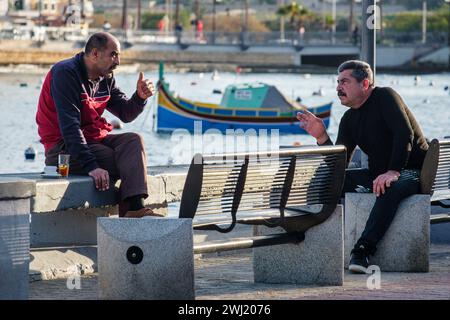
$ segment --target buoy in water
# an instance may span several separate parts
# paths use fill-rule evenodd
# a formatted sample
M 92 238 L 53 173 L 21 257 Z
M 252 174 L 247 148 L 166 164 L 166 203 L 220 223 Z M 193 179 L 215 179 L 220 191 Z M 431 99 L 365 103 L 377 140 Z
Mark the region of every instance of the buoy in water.
M 213 94 L 222 94 L 222 91 L 219 89 L 213 89 Z
M 418 85 L 420 83 L 421 79 L 421 77 L 416 75 L 416 76 L 414 77 L 415 85 Z
M 434 81 L 431 80 L 429 83 L 429 86 L 434 86 Z
M 192 86 L 198 84 L 194 81 L 189 84 L 192 85 Z
M 26 87 L 29 85 L 26 83 L 20 83 L 20 87 Z
M 320 90 L 314 91 L 312 95 L 315 96 L 323 96 L 324 94 L 324 90 L 321 88 L 318 89 Z
M 112 120 L 111 123 L 113 125 L 113 129 L 117 129 L 118 130 L 123 128 L 123 123 L 121 121 L 114 119 L 116 120 Z
M 444 89 L 444 91 L 448 91 L 449 90 L 449 86 L 445 86 Z
M 25 153 L 25 159 L 28 160 L 34 160 L 36 155 L 36 150 L 31 146 L 30 146 L 25 150 L 24 155 Z
M 204 76 L 204 73 L 199 73 L 199 75 L 198 75 L 201 80 Z
M 220 79 L 219 72 L 216 70 L 214 70 L 212 74 L 211 80 L 212 78 L 212 80 L 216 80 Z

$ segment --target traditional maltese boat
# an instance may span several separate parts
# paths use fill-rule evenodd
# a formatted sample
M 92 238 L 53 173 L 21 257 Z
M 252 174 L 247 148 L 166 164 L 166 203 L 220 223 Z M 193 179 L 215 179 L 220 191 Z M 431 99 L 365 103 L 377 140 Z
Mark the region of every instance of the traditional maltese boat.
M 220 104 L 215 104 L 193 101 L 176 95 L 170 91 L 168 83 L 164 80 L 162 68 L 160 68 L 160 79 L 158 83 L 158 103 L 155 116 L 154 129 L 158 132 L 171 132 L 177 129 L 185 129 L 193 133 L 195 128 L 201 128 L 202 133 L 210 129 L 216 129 L 223 133 L 230 129 L 234 130 L 239 129 L 246 131 L 253 128 L 257 133 L 262 129 L 272 130 L 277 129 L 279 133 L 302 134 L 307 134 L 300 126 L 296 116 L 297 112 L 305 109 L 323 119 L 325 125 L 328 129 L 332 104 L 331 102 L 320 106 L 308 108 L 296 102 L 289 101 L 275 86 L 261 83 L 230 85 L 226 88 Z

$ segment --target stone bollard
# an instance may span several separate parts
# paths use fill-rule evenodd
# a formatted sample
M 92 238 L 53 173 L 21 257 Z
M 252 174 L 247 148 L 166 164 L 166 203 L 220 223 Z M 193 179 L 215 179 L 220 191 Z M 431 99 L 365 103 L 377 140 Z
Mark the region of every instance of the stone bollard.
M 101 299 L 118 299 L 187 300 L 195 298 L 194 285 L 193 238 L 192 225 L 192 219 L 162 218 L 151 217 L 138 219 L 120 218 L 99 218 L 97 228 L 99 287 L 99 294 Z
M 379 266 L 382 271 L 411 272 L 429 272 L 430 221 L 430 196 L 419 194 L 408 197 L 401 202 L 393 221 L 386 233 L 378 245 L 376 254 L 370 258 L 370 264 Z M 344 218 L 345 240 L 345 266 L 348 267 L 351 250 L 363 231 L 371 210 L 377 197 L 372 193 L 346 193 L 345 198 L 345 213 Z
M 28 299 L 29 268 L 30 244 L 30 198 L 35 195 L 35 183 L 31 181 L 6 178 L 0 178 L 0 282 L 0 299 Z

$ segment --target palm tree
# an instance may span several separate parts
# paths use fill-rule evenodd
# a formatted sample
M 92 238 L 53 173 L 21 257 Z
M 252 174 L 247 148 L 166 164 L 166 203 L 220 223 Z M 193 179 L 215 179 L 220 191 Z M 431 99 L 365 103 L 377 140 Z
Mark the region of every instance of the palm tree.
M 137 6 L 137 14 L 136 25 L 136 29 L 139 30 L 141 29 L 141 0 L 136 0 L 138 1 Z
M 215 44 L 216 38 L 216 0 L 212 0 L 213 2 L 212 22 L 212 44 Z
M 284 17 L 289 17 L 291 26 L 294 31 L 298 30 L 300 34 L 300 41 L 302 41 L 304 30 L 304 18 L 310 13 L 307 9 L 293 1 L 289 4 L 278 8 L 277 14 L 278 14 Z
M 127 19 L 127 14 L 128 16 L 127 9 L 127 0 L 123 0 L 122 17 L 122 29 L 125 30 L 127 29 L 128 22 Z
M 355 0 L 349 0 L 350 4 L 349 20 L 348 25 L 348 32 L 351 36 L 354 29 L 355 24 L 354 19 L 354 10 Z
M 382 9 L 383 5 L 383 1 L 381 0 L 379 0 L 378 4 L 379 8 L 379 18 L 380 36 L 380 41 L 383 41 L 384 34 L 383 21 L 383 11 Z
M 244 13 L 243 26 L 242 28 L 244 32 L 247 32 L 248 30 L 248 20 L 249 6 L 249 2 L 248 0 L 244 0 Z
M 284 15 L 280 15 L 280 40 L 284 41 L 285 37 L 285 17 Z M 284 7 L 284 0 L 278 0 L 278 5 L 279 3 L 280 7 Z
M 243 48 L 246 47 L 246 41 L 248 29 L 248 14 L 249 4 L 248 0 L 244 0 L 243 5 L 243 13 L 241 31 L 240 35 L 241 41 L 241 45 Z
M 180 0 L 176 0 L 175 18 L 175 26 L 178 26 L 180 23 L 179 18 L 179 14 Z
M 196 19 L 196 20 L 200 19 L 200 5 L 199 0 L 195 0 L 194 5 L 194 11 Z
M 289 4 L 284 6 L 279 7 L 277 14 L 285 17 L 289 16 L 290 18 L 290 22 L 292 26 L 296 31 L 300 25 L 303 24 L 305 16 L 306 16 L 310 13 L 307 9 L 300 5 L 295 2 L 293 2 Z

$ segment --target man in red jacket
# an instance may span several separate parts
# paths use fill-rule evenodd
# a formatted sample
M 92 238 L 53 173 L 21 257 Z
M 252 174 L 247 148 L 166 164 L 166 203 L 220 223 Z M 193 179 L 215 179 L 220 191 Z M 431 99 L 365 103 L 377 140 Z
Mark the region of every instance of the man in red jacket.
M 142 137 L 135 133 L 109 134 L 113 127 L 102 115 L 105 109 L 125 122 L 133 121 L 143 110 L 147 99 L 154 94 L 154 85 L 140 73 L 135 92 L 129 100 L 117 86 L 112 72 L 120 63 L 120 44 L 114 36 L 105 32 L 93 34 L 88 40 L 84 51 L 69 59 L 56 63 L 47 74 L 40 95 L 36 117 L 38 132 L 45 149 L 46 165 L 57 165 L 59 153 L 71 154 L 70 173 L 87 174 L 93 178 L 96 188 L 102 192 L 110 187 L 110 177 L 121 179 L 120 193 L 121 203 L 118 215 L 128 217 L 142 217 L 148 215 L 158 215 L 144 205 L 143 200 L 148 197 L 147 184 L 146 157 Z

